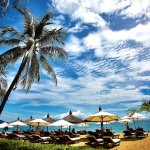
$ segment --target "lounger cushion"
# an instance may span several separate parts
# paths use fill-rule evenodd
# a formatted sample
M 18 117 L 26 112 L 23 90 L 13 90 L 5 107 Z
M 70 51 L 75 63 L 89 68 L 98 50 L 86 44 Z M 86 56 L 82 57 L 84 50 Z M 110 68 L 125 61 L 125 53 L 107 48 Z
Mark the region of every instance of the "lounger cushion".
M 74 138 L 69 138 L 73 141 L 77 141 L 81 139 L 78 137 Z
M 122 140 L 118 139 L 111 139 L 116 143 L 121 141 Z
M 50 137 L 41 137 L 41 139 L 45 140 L 52 139 Z
M 103 142 L 103 139 L 96 139 L 98 143 L 99 142 Z

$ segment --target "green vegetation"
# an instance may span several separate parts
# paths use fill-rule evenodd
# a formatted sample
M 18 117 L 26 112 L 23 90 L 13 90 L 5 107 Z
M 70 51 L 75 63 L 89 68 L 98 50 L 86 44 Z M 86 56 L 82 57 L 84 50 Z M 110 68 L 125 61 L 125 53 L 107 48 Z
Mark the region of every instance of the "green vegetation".
M 131 110 L 130 112 L 130 116 L 131 116 L 136 112 L 142 112 L 143 111 L 150 112 L 150 100 L 147 100 L 143 101 L 143 102 L 139 108 Z
M 27 142 L 14 140 L 10 140 L 4 139 L 5 140 L 0 140 L 0 150 L 93 150 L 93 148 L 87 147 L 88 148 L 84 147 L 73 147 L 64 145 L 48 144 L 37 144 L 37 143 L 35 144 Z
M 66 52 L 58 45 L 63 45 L 63 39 L 65 34 L 66 36 L 66 33 L 63 28 L 54 28 L 50 26 L 53 24 L 50 20 L 53 16 L 51 12 L 48 12 L 45 14 L 40 18 L 38 18 L 34 17 L 30 11 L 24 8 L 20 8 L 16 6 L 13 7 L 22 15 L 23 19 L 23 28 L 22 32 L 19 32 L 18 30 L 11 26 L 5 26 L 1 28 L 0 29 L 0 46 L 3 46 L 2 45 L 11 47 L 12 48 L 0 55 L 0 70 L 5 70 L 7 66 L 12 66 L 17 60 L 21 60 L 20 65 L 17 72 L 4 97 L 1 101 L 0 104 L 0 113 L 2 113 L 4 107 L 7 101 L 12 90 L 16 89 L 19 84 L 27 93 L 29 89 L 30 89 L 33 82 L 39 82 L 40 80 L 40 75 L 41 67 L 46 71 L 48 75 L 50 75 L 57 85 L 57 79 L 54 71 L 50 63 L 51 62 L 56 62 L 56 57 L 57 57 L 63 60 L 66 58 Z

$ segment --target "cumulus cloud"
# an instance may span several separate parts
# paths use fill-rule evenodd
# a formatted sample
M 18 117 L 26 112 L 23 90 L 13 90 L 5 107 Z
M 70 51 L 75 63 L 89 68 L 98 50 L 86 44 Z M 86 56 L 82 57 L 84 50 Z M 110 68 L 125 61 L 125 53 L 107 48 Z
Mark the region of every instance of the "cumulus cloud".
M 73 20 L 79 20 L 83 23 L 97 24 L 99 27 L 103 27 L 105 26 L 105 22 L 101 16 L 96 12 L 94 12 L 84 6 L 84 4 L 87 2 L 78 0 L 75 1 L 73 0 L 61 0 L 63 1 L 58 0 L 54 0 L 52 1 L 55 8 L 61 13 L 69 15 Z
M 150 23 L 148 23 L 144 25 L 140 24 L 133 28 L 132 28 L 129 30 L 113 31 L 109 29 L 103 30 L 102 33 L 103 37 L 107 39 L 109 41 L 115 41 L 113 42 L 124 40 L 124 41 L 127 40 L 136 40 L 134 41 L 141 42 L 146 41 L 150 39 L 149 37 L 150 31 Z
M 75 0 L 77 1 L 71 0 L 53 0 L 53 4 L 56 8 L 56 9 L 62 13 L 70 15 L 75 19 L 79 19 L 79 18 L 86 22 L 88 17 L 84 16 L 84 13 L 89 14 L 89 20 L 95 22 L 98 18 L 102 21 L 99 22 L 103 23 L 100 25 L 104 25 L 105 24 L 101 17 L 97 17 L 98 14 L 103 13 L 114 13 L 114 12 L 119 15 L 123 15 L 127 17 L 135 18 L 137 17 L 141 17 L 144 15 L 148 17 L 150 17 L 150 4 L 149 0 L 124 0 L 109 0 L 109 5 L 107 0 L 92 0 L 94 1 L 88 0 Z M 81 14 L 78 12 L 82 12 Z M 65 2 L 65 6 L 64 4 Z

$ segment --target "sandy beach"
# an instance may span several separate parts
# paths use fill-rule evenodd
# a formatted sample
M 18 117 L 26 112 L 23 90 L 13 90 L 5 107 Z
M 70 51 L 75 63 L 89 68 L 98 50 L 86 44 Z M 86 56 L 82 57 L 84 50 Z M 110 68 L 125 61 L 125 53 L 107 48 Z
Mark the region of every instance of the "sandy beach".
M 148 136 L 149 137 L 143 138 L 125 138 L 124 139 L 123 134 L 122 135 L 121 133 L 119 138 L 121 139 L 121 142 L 119 146 L 116 146 L 110 149 L 115 150 L 149 150 L 150 148 L 150 132 Z M 79 143 L 74 144 L 71 146 L 83 146 L 87 147 L 89 146 L 84 143 L 86 142 L 85 139 L 86 141 L 85 137 L 87 136 L 81 136 L 81 142 Z M 93 149 L 100 149 L 101 146 L 98 146 Z

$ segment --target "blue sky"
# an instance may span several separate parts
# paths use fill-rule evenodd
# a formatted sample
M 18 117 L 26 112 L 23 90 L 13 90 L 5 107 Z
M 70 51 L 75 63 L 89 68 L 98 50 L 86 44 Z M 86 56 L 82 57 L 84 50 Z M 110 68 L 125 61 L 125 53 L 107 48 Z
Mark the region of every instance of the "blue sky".
M 150 99 L 150 93 L 150 32 L 150 4 L 149 0 L 114 0 L 62 0 L 28 0 L 26 4 L 28 8 L 32 11 L 33 15 L 38 17 L 50 10 L 54 15 L 53 21 L 56 23 L 53 27 L 63 27 L 68 31 L 68 35 L 65 38 L 65 44 L 64 48 L 68 54 L 67 60 L 63 63 L 59 61 L 57 64 L 52 64 L 56 73 L 58 81 L 57 88 L 53 82 L 42 69 L 42 75 L 40 83 L 35 83 L 27 94 L 20 89 L 13 91 L 1 116 L 1 119 L 8 120 L 16 119 L 19 115 L 22 120 L 28 118 L 32 115 L 34 118 L 43 117 L 48 113 L 55 118 L 60 118 L 66 115 L 71 109 L 74 115 L 84 118 L 91 114 L 96 113 L 100 104 L 105 112 L 106 111 L 122 116 L 126 114 L 129 109 L 138 107 L 144 99 Z M 15 11 L 8 9 L 6 18 L 1 18 L 0 25 L 1 26 L 8 24 L 13 26 L 20 30 L 22 27 L 22 19 Z M 7 75 L 8 82 L 11 83 L 16 71 L 15 66 Z M 2 46 L 0 53 L 4 52 L 7 48 Z M 16 65 L 17 67 L 19 64 L 19 60 Z

